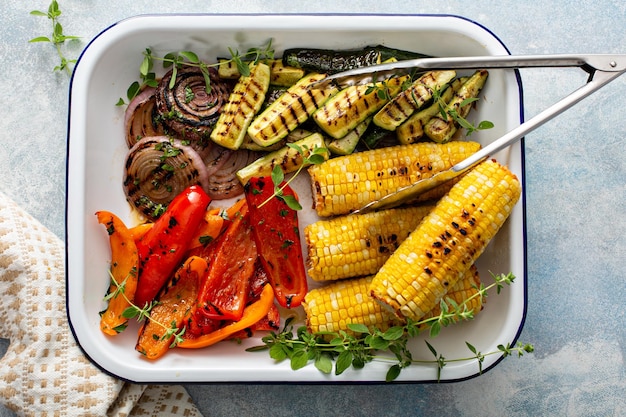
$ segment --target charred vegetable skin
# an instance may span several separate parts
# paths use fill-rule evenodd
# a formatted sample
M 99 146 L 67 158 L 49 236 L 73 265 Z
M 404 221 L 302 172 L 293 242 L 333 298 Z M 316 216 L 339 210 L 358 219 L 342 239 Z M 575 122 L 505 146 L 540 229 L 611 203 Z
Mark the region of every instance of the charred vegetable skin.
M 161 217 L 156 221 L 152 227 L 137 243 L 139 258 L 137 289 L 135 295 L 135 304 L 141 307 L 151 302 L 183 260 L 187 248 L 204 216 L 211 199 L 199 186 L 195 185 L 189 187 L 175 198 Z
M 110 272 L 112 280 L 108 293 L 113 296 L 109 299 L 107 309 L 101 313 L 100 329 L 106 334 L 113 336 L 123 331 L 126 327 L 128 320 L 124 315 L 124 311 L 128 308 L 133 300 L 137 286 L 137 271 L 138 257 L 137 248 L 131 232 L 117 216 L 107 211 L 97 211 L 96 215 L 99 223 L 105 226 L 108 234 L 111 250 L 111 263 Z M 123 287 L 123 293 L 118 291 L 119 287 Z
M 213 68 L 208 68 L 211 85 L 210 91 L 207 92 L 204 75 L 199 68 L 187 67 L 178 70 L 172 88 L 170 88 L 171 79 L 173 74 L 171 70 L 161 79 L 156 91 L 156 106 L 164 124 L 172 131 L 184 138 L 197 143 L 200 148 L 207 145 L 209 135 L 218 119 L 223 106 L 227 103 L 232 89 L 231 84 L 219 78 L 217 71 Z
M 379 64 L 384 61 L 390 58 L 395 58 L 399 60 L 412 59 L 427 56 L 422 54 L 392 48 L 381 45 L 377 45 L 351 50 L 334 50 L 315 48 L 293 48 L 285 50 L 283 54 L 283 65 L 306 69 L 311 71 L 322 72 L 330 74 L 361 67 Z
M 303 260 L 297 212 L 289 207 L 283 199 L 274 195 L 274 185 L 270 177 L 253 177 L 245 187 L 245 193 L 250 212 L 250 220 L 253 227 L 253 235 L 258 249 L 261 262 L 269 277 L 276 299 L 281 306 L 288 308 L 293 308 L 299 306 L 307 293 L 307 280 Z M 285 183 L 281 184 L 283 196 L 290 196 L 295 197 L 293 190 Z
M 198 292 L 199 282 L 205 274 L 208 266 L 204 259 L 192 256 L 185 261 L 183 265 L 179 268 L 159 295 L 159 302 L 151 309 L 150 314 L 151 319 L 145 321 L 141 329 L 135 349 L 149 359 L 156 359 L 162 356 L 171 348 L 175 336 L 165 324 L 177 329 L 181 328 L 186 320 L 193 312 Z
M 229 226 L 214 244 L 208 248 L 205 256 L 209 263 L 209 270 L 207 276 L 202 284 L 199 295 L 198 312 L 210 319 L 225 320 L 237 320 L 241 319 L 247 299 L 250 278 L 255 271 L 255 260 L 257 256 L 257 248 L 253 239 L 252 229 L 249 218 L 248 207 L 243 199 L 235 206 L 240 208 L 233 214 Z

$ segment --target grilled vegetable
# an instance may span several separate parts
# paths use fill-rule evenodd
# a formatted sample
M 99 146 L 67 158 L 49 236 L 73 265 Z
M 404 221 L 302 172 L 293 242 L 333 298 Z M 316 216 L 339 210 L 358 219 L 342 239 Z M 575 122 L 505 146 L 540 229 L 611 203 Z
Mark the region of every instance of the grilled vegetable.
M 472 265 L 468 271 L 463 276 L 454 286 L 447 291 L 443 299 L 447 306 L 449 311 L 453 310 L 454 304 L 459 305 L 463 302 L 465 311 L 472 313 L 474 317 L 481 311 L 486 301 L 479 293 L 481 285 L 480 275 L 476 266 Z M 424 316 L 421 320 L 425 320 L 440 315 L 442 311 L 439 303 L 433 309 Z
M 326 72 L 330 74 L 360 67 L 378 64 L 392 58 L 399 60 L 416 59 L 427 55 L 393 48 L 382 45 L 376 45 L 354 50 L 334 50 L 315 48 L 292 48 L 284 51 L 282 60 L 285 65 L 301 68 L 317 72 Z
M 198 312 L 210 319 L 225 320 L 239 320 L 243 314 L 249 288 L 250 278 L 255 271 L 255 262 L 258 255 L 249 218 L 248 206 L 243 199 L 239 210 L 227 228 L 215 242 L 205 255 L 209 264 L 208 272 L 199 290 L 198 299 Z
M 211 132 L 210 137 L 216 143 L 224 147 L 235 150 L 239 148 L 243 142 L 249 125 L 261 107 L 268 89 L 270 80 L 270 68 L 265 64 L 260 62 L 250 66 L 250 75 L 240 77 L 223 109 L 215 126 Z
M 351 131 L 343 137 L 339 139 L 335 139 L 329 142 L 327 147 L 334 155 L 347 155 L 352 153 L 357 146 L 360 139 L 371 123 L 372 119 L 373 118 L 369 117 L 360 123 Z
M 237 176 L 241 184 L 246 184 L 250 178 L 255 177 L 269 176 L 276 165 L 279 165 L 284 173 L 289 173 L 297 170 L 304 162 L 304 158 L 310 157 L 313 152 L 319 153 L 318 149 L 324 149 L 325 144 L 322 135 L 318 133 L 314 133 L 292 144 L 292 146 L 284 146 L 278 150 L 269 153 L 261 157 L 251 164 L 243 168 L 237 172 Z M 322 152 L 319 154 L 328 159 L 328 152 Z
M 369 48 L 357 50 L 335 50 L 311 48 L 292 48 L 284 51 L 283 56 L 283 61 L 284 65 L 296 67 L 318 72 L 322 72 L 330 74 L 361 67 L 374 65 L 382 63 L 380 51 L 373 48 Z
M 379 126 L 388 130 L 394 130 L 408 118 L 412 114 L 426 103 L 432 99 L 434 90 L 439 90 L 446 86 L 456 75 L 456 71 L 451 70 L 445 71 L 431 71 L 426 73 L 411 83 L 410 87 L 402 91 L 381 108 L 373 118 L 374 123 Z
M 226 339 L 245 329 L 249 328 L 267 316 L 273 306 L 274 296 L 271 285 L 266 284 L 263 289 L 259 299 L 251 304 L 246 306 L 241 317 L 238 321 L 231 322 L 209 333 L 193 338 L 186 334 L 183 335 L 183 341 L 177 345 L 177 347 L 190 349 L 207 347 Z
M 284 87 L 289 87 L 293 85 L 305 76 L 306 72 L 305 70 L 291 66 L 284 65 L 283 61 L 277 59 L 270 62 L 271 77 L 270 82 L 272 85 Z
M 521 186 L 515 175 L 494 160 L 488 160 L 478 165 L 463 176 L 444 197 L 440 199 L 436 206 L 391 256 L 376 275 L 371 284 L 371 295 L 394 311 L 398 317 L 419 320 L 438 304 L 449 288 L 453 287 L 477 259 L 508 217 L 520 196 Z
M 266 271 L 277 301 L 280 305 L 286 308 L 294 308 L 300 305 L 307 291 L 307 278 L 304 266 L 297 211 L 291 208 L 283 199 L 274 195 L 274 184 L 270 177 L 254 177 L 246 184 L 245 195 L 250 214 L 250 221 L 253 228 L 253 235 L 258 251 L 261 263 Z M 290 196 L 295 198 L 295 193 L 286 183 L 279 184 L 284 196 Z
M 191 257 L 186 260 L 159 295 L 158 303 L 154 305 L 150 311 L 150 319 L 145 321 L 140 331 L 136 346 L 136 350 L 151 360 L 157 359 L 167 352 L 172 346 L 175 336 L 172 332 L 175 329 L 182 329 L 186 320 L 193 313 L 198 292 L 199 283 L 209 267 L 204 259 L 197 257 Z
M 379 303 L 369 296 L 369 289 L 374 276 L 367 276 L 334 282 L 322 287 L 311 290 L 307 295 L 303 304 L 306 315 L 306 324 L 311 332 L 333 332 L 346 331 L 349 335 L 354 333 L 348 328 L 348 324 L 362 324 L 368 326 L 370 330 L 377 329 L 384 332 L 390 327 L 402 323 L 391 311 L 386 309 Z M 449 309 L 453 309 L 454 304 L 459 305 L 467 300 L 466 309 L 476 314 L 482 309 L 483 302 L 482 298 L 475 295 L 479 292 L 480 282 L 477 268 L 473 265 L 468 272 L 447 292 L 444 300 Z M 439 304 L 424 318 L 437 316 L 441 312 Z
M 304 76 L 305 72 L 302 68 L 298 68 L 284 65 L 282 59 L 268 59 L 261 61 L 270 68 L 270 85 L 288 87 L 294 84 Z M 218 73 L 221 79 L 238 79 L 241 75 L 236 63 L 232 59 L 224 58 L 218 58 Z
M 313 114 L 313 118 L 320 128 L 333 138 L 341 138 L 370 116 L 374 114 L 392 98 L 401 91 L 403 83 L 407 80 L 408 76 L 392 78 L 383 82 L 379 82 L 374 85 L 353 85 L 342 90 L 331 98 Z
M 308 274 L 314 281 L 338 280 L 353 277 L 375 274 L 389 257 L 421 220 L 435 206 L 431 204 L 420 206 L 392 209 L 375 212 L 335 217 L 327 220 L 320 220 L 305 227 L 304 233 L 308 254 L 307 260 Z
M 305 120 L 336 92 L 336 88 L 319 89 L 315 88 L 309 88 L 310 85 L 324 78 L 325 74 L 309 74 L 296 83 L 253 120 L 248 129 L 248 133 L 253 141 L 262 147 L 266 147 L 280 141 Z
M 111 251 L 111 259 L 110 274 L 116 280 L 111 282 L 107 296 L 109 297 L 107 309 L 101 314 L 100 329 L 106 334 L 113 336 L 123 331 L 126 327 L 128 320 L 123 314 L 133 300 L 137 285 L 137 273 L 138 257 L 137 248 L 132 233 L 118 217 L 107 211 L 97 211 L 96 215 L 99 223 L 105 226 L 108 234 Z M 123 294 L 117 290 L 123 288 Z
M 478 142 L 452 141 L 446 144 L 422 143 L 410 145 L 400 145 L 371 150 L 334 158 L 318 165 L 311 166 L 308 171 L 311 177 L 313 205 L 319 216 L 328 216 L 348 213 L 414 182 L 422 178 L 426 178 L 459 162 L 474 153 L 481 147 Z M 445 184 L 420 196 L 419 201 L 425 201 L 440 197 L 450 188 L 450 184 Z
M 400 125 L 395 131 L 398 141 L 403 144 L 410 144 L 416 142 L 424 137 L 424 127 L 428 121 L 439 113 L 441 104 L 440 102 L 434 102 L 429 106 L 421 110 L 416 112 Z M 440 93 L 440 100 L 444 103 L 448 103 L 453 96 L 467 79 L 467 77 L 454 79 L 447 88 Z
M 426 135 L 432 140 L 439 143 L 450 141 L 458 129 L 458 123 L 451 113 L 455 113 L 461 118 L 465 118 L 471 109 L 472 103 L 465 104 L 466 101 L 477 97 L 485 84 L 488 76 L 488 71 L 484 70 L 478 70 L 461 86 L 459 90 L 448 103 L 445 108 L 445 118 L 439 113 L 430 120 L 424 128 Z
M 303 303 L 303 307 L 306 314 L 306 324 L 312 333 L 321 332 L 337 332 L 341 330 L 346 331 L 349 335 L 354 333 L 348 329 L 348 324 L 364 324 L 372 329 L 376 328 L 384 332 L 391 326 L 401 323 L 392 312 L 386 310 L 372 298 L 368 294 L 371 281 L 373 276 L 359 278 L 351 279 L 334 282 L 328 285 L 310 290 Z
M 198 186 L 190 186 L 175 198 L 164 213 L 137 243 L 139 260 L 138 269 L 138 282 L 134 302 L 137 306 L 142 307 L 151 302 L 183 260 L 184 254 L 199 225 L 203 219 L 206 209 L 211 200 L 205 192 Z

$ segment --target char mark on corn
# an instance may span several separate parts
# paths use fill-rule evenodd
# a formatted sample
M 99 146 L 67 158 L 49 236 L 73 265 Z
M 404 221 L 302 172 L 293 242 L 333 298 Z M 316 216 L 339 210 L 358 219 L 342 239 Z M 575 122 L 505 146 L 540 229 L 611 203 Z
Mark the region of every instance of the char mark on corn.
M 356 153 L 331 159 L 321 164 L 312 166 L 309 170 L 312 186 L 313 207 L 319 215 L 324 217 L 349 213 L 421 179 L 430 177 L 436 173 L 449 168 L 476 152 L 480 147 L 480 143 L 467 141 L 451 141 L 444 144 L 437 144 L 428 142 L 382 148 Z M 417 201 L 424 201 L 437 199 L 447 192 L 451 185 L 446 183 L 421 196 Z
M 371 286 L 371 295 L 391 308 L 398 316 L 418 320 L 437 305 L 450 287 L 454 286 L 480 255 L 511 213 L 521 194 L 521 185 L 514 174 L 494 160 L 488 160 L 476 166 L 459 180 L 392 255 L 375 276 Z
M 415 229 L 423 217 L 433 208 L 434 204 L 398 208 L 363 214 L 340 216 L 330 219 L 320 220 L 305 227 L 304 232 L 308 255 L 307 260 L 308 274 L 314 281 L 328 281 L 375 274 L 389 257 L 406 238 L 411 231 Z

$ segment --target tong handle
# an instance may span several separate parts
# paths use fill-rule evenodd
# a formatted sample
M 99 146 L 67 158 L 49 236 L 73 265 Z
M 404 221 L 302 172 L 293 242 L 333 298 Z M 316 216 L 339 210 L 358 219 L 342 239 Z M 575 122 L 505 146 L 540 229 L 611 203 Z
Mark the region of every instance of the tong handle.
M 465 57 L 423 58 L 410 61 L 402 61 L 402 68 L 439 69 L 467 69 L 512 68 L 567 67 L 580 67 L 586 70 L 597 70 L 611 72 L 618 72 L 626 69 L 626 55 L 592 54 L 583 55 L 571 54 L 558 54 L 554 55 L 506 55 Z
M 588 96 L 624 73 L 626 69 L 620 71 L 612 72 L 605 72 L 602 70 L 590 72 L 591 76 L 587 83 L 556 103 L 547 108 L 530 119 L 484 147 L 474 154 L 450 168 L 456 172 L 462 172 L 491 155 L 511 145 L 519 140 L 528 133 L 567 110 Z
M 626 71 L 626 55 L 612 54 L 554 54 L 550 55 L 504 55 L 463 57 L 421 58 L 394 62 L 358 68 L 330 75 L 312 85 L 316 88 L 323 88 L 331 84 L 342 87 L 351 85 L 367 83 L 377 80 L 383 80 L 391 76 L 407 73 L 417 70 L 421 71 L 453 69 L 509 69 L 551 67 L 578 67 L 592 75 L 596 72 L 621 73 Z

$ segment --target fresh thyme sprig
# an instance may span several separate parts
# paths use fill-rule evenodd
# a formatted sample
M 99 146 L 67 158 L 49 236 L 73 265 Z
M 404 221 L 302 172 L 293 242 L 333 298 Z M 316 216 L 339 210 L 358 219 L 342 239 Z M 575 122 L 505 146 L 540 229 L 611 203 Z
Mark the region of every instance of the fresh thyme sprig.
M 181 329 L 177 327 L 175 322 L 171 323 L 169 326 L 156 320 L 151 316 L 150 311 L 159 303 L 155 301 L 148 303 L 142 308 L 134 304 L 127 296 L 125 292 L 127 283 L 128 275 L 120 284 L 115 278 L 113 274 L 109 271 L 110 278 L 115 288 L 104 297 L 105 302 L 121 295 L 129 305 L 122 313 L 122 317 L 129 319 L 135 319 L 138 321 L 148 320 L 163 328 L 166 331 L 160 340 L 166 340 L 174 336 L 174 338 L 170 346 L 172 348 L 183 341 L 183 336 L 186 330 L 184 327 Z M 118 333 L 126 329 L 127 325 L 122 325 L 115 328 Z M 136 274 L 136 270 L 133 269 L 130 274 Z
M 500 354 L 505 357 L 516 353 L 521 356 L 534 350 L 532 345 L 519 343 L 514 347 L 508 345 L 499 345 L 497 351 L 482 353 L 467 341 L 466 344 L 472 355 L 465 358 L 448 359 L 439 354 L 432 345 L 426 342 L 430 351 L 435 356 L 434 360 L 414 360 L 407 343 L 427 328 L 431 337 L 437 336 L 442 328 L 459 321 L 473 319 L 473 313 L 466 307 L 470 300 L 477 297 L 486 298 L 488 289 L 495 288 L 499 294 L 504 285 L 510 285 L 516 277 L 511 273 L 496 275 L 492 274 L 494 282 L 488 286 L 481 285 L 476 294 L 459 304 L 451 303 L 452 308 L 448 308 L 445 299 L 441 303 L 441 314 L 421 321 L 407 320 L 406 324 L 394 326 L 385 331 L 369 328 L 362 324 L 351 324 L 347 326 L 356 336 L 345 331 L 312 333 L 304 326 L 297 327 L 294 335 L 293 317 L 287 319 L 283 328 L 279 333 L 273 332 L 262 338 L 263 345 L 246 349 L 250 351 L 269 350 L 270 357 L 278 361 L 289 360 L 292 370 L 301 369 L 312 361 L 315 367 L 323 373 L 330 374 L 334 370 L 335 375 L 339 375 L 352 366 L 355 369 L 363 368 L 365 364 L 374 361 L 388 361 L 395 362 L 388 370 L 385 378 L 387 382 L 395 380 L 404 368 L 417 363 L 436 364 L 440 380 L 443 367 L 452 362 L 477 360 L 482 373 L 482 364 L 486 356 Z M 387 352 L 391 354 L 382 355 L 378 352 Z
M 474 125 L 467 120 L 466 118 L 462 117 L 456 109 L 446 109 L 447 103 L 442 99 L 442 90 L 433 90 L 433 101 L 437 104 L 441 118 L 448 121 L 448 115 L 460 126 L 466 130 L 466 136 L 469 136 L 473 133 L 480 130 L 485 130 L 493 128 L 494 126 L 493 122 L 485 120 L 478 123 L 478 125 Z M 461 108 L 467 106 L 480 100 L 476 97 L 465 98 L 460 104 L 458 108 Z
M 296 197 L 289 195 L 285 195 L 283 190 L 295 179 L 306 166 L 315 165 L 319 164 L 325 161 L 324 154 L 329 152 L 327 148 L 321 147 L 315 147 L 311 149 L 303 147 L 295 143 L 286 143 L 287 146 L 297 151 L 302 158 L 302 161 L 297 169 L 290 179 L 283 183 L 285 175 L 280 165 L 275 165 L 272 170 L 271 175 L 272 182 L 274 186 L 274 193 L 266 200 L 259 205 L 260 208 L 273 198 L 277 197 L 285 202 L 290 209 L 298 211 L 303 209 Z
M 70 59 L 65 56 L 62 46 L 68 40 L 81 39 L 77 36 L 65 35 L 63 32 L 63 27 L 59 21 L 59 17 L 62 13 L 56 0 L 52 0 L 48 8 L 47 12 L 36 10 L 31 11 L 30 14 L 34 16 L 42 16 L 47 18 L 51 21 L 52 27 L 52 33 L 51 37 L 45 36 L 41 36 L 30 39 L 30 43 L 46 42 L 51 43 L 55 46 L 58 55 L 60 59 L 60 64 L 54 67 L 53 71 L 64 71 L 70 76 L 72 72 L 72 66 L 76 63 L 76 59 Z
M 272 44 L 272 38 L 265 45 L 259 48 L 250 48 L 244 53 L 240 53 L 237 49 L 228 48 L 231 58 L 219 63 L 208 64 L 202 61 L 196 53 L 192 51 L 186 51 L 170 52 L 161 57 L 154 55 L 150 48 L 146 48 L 143 54 L 143 59 L 139 69 L 140 78 L 141 82 L 137 81 L 133 82 L 127 90 L 127 98 L 130 102 L 145 86 L 156 87 L 158 83 L 156 76 L 153 70 L 155 61 L 160 61 L 164 69 L 171 68 L 172 72 L 169 87 L 173 88 L 175 84 L 178 70 L 185 66 L 199 68 L 204 78 L 206 92 L 210 94 L 211 88 L 211 82 L 209 72 L 209 68 L 218 66 L 225 63 L 231 62 L 236 65 L 240 74 L 244 76 L 250 76 L 250 64 L 255 63 L 263 59 L 274 59 L 274 50 Z M 123 105 L 127 102 L 121 97 L 116 105 Z

